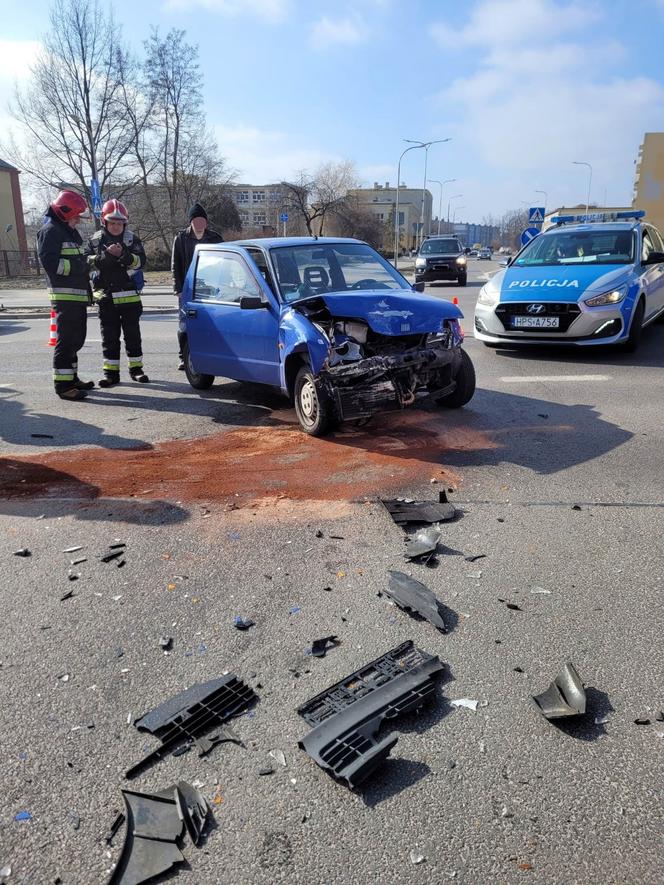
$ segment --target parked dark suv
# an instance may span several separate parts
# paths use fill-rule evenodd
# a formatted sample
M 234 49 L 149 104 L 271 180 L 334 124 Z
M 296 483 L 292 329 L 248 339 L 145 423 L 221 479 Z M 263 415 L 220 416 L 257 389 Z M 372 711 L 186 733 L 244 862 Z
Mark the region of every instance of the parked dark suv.
M 415 268 L 415 282 L 429 282 L 441 280 L 456 280 L 460 286 L 465 286 L 467 279 L 467 260 L 461 245 L 456 237 L 446 236 L 425 238 L 416 257 Z

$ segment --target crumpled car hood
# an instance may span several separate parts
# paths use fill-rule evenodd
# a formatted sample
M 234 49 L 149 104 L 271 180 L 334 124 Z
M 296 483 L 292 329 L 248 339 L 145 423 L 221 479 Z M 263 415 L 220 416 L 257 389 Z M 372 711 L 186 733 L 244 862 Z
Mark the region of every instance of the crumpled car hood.
M 333 317 L 338 318 L 364 320 L 375 333 L 395 336 L 417 333 L 438 332 L 444 319 L 461 319 L 463 315 L 457 306 L 447 301 L 417 293 L 394 294 L 383 290 L 368 290 L 354 294 L 338 293 L 324 294 L 316 297 L 324 302 Z M 304 305 L 304 301 L 292 303 L 292 307 L 297 308 L 299 303 Z

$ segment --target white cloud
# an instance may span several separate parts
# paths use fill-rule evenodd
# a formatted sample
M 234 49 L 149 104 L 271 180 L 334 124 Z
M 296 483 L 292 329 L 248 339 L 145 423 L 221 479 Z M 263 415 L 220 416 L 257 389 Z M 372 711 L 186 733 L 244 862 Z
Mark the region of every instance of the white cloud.
M 360 18 L 356 16 L 333 19 L 325 16 L 313 24 L 311 30 L 311 41 L 313 46 L 318 49 L 324 49 L 334 45 L 356 45 L 364 41 L 367 36 L 367 32 Z
M 184 10 L 188 11 L 196 7 L 231 17 L 249 16 L 257 23 L 268 23 L 273 24 L 284 20 L 291 10 L 292 0 L 167 0 L 166 9 Z
M 364 186 L 371 186 L 376 182 L 383 184 L 388 181 L 393 187 L 396 183 L 396 175 L 397 169 L 396 164 L 377 164 L 375 165 L 365 165 L 358 167 L 358 175 Z
M 340 157 L 313 147 L 292 147 L 293 140 L 291 135 L 278 131 L 264 130 L 243 124 L 233 127 L 218 125 L 213 128 L 221 153 L 226 159 L 229 166 L 238 172 L 237 181 L 242 182 L 260 184 L 274 183 L 295 177 L 300 170 L 314 171 L 322 162 L 339 161 Z
M 36 41 L 14 41 L 0 38 L 0 78 L 11 81 L 24 79 L 30 75 L 30 66 L 33 65 L 41 48 L 41 44 Z

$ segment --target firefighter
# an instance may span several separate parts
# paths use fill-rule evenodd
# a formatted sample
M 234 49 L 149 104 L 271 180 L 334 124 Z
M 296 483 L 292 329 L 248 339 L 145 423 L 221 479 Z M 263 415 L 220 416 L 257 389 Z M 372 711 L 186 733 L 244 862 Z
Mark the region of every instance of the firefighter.
M 172 270 L 174 293 L 176 297 L 181 298 L 183 288 L 186 275 L 193 258 L 195 247 L 198 242 L 207 244 L 223 242 L 223 238 L 218 232 L 208 227 L 208 218 L 206 210 L 200 203 L 195 202 L 188 212 L 189 227 L 181 231 L 175 236 L 172 249 Z M 185 369 L 182 347 L 184 338 L 184 325 L 182 308 L 180 305 L 180 317 L 178 333 L 179 359 L 178 370 Z
M 116 199 L 111 199 L 103 204 L 101 215 L 102 228 L 89 239 L 87 250 L 88 260 L 92 274 L 93 296 L 98 305 L 101 330 L 104 376 L 99 382 L 100 387 L 107 388 L 120 384 L 120 364 L 121 332 L 124 339 L 130 377 L 135 381 L 145 383 L 150 381 L 143 368 L 142 344 L 140 331 L 142 272 L 146 259 L 141 240 L 128 229 L 128 212 L 123 203 Z
M 87 395 L 87 391 L 94 388 L 94 382 L 82 382 L 78 377 L 78 353 L 86 340 L 87 310 L 90 298 L 90 287 L 87 262 L 82 237 L 76 229 L 82 218 L 89 217 L 88 207 L 83 196 L 73 191 L 63 189 L 49 206 L 44 223 L 37 236 L 39 259 L 48 279 L 51 304 L 56 314 L 57 330 L 57 340 L 53 357 L 53 377 L 56 395 L 65 400 L 83 400 Z

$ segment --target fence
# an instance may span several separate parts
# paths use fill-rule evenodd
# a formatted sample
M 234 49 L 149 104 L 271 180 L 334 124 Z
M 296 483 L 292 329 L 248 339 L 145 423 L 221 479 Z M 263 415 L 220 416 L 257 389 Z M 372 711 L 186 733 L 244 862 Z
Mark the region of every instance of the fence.
M 31 277 L 39 277 L 41 274 L 41 269 L 38 258 L 37 250 L 20 251 L 0 250 L 0 278 Z

